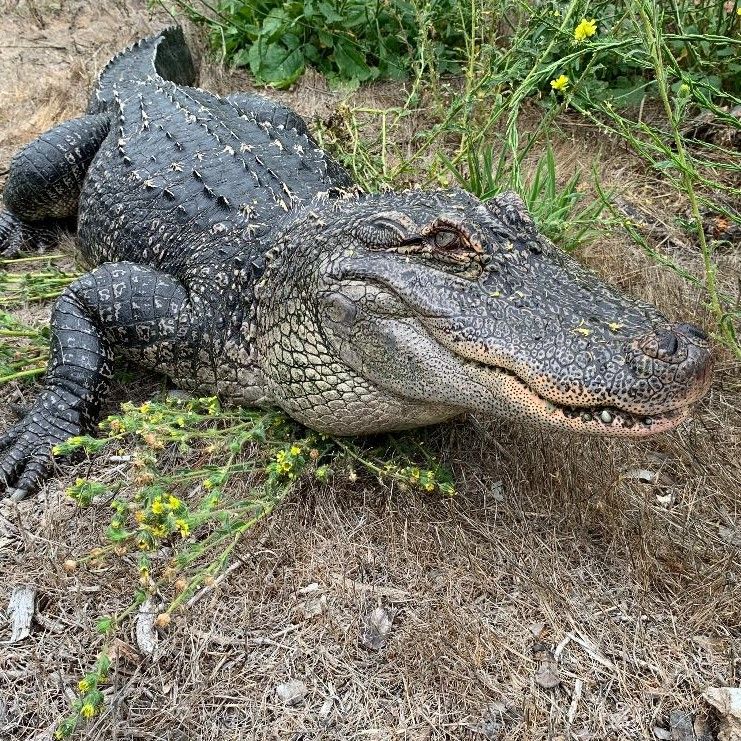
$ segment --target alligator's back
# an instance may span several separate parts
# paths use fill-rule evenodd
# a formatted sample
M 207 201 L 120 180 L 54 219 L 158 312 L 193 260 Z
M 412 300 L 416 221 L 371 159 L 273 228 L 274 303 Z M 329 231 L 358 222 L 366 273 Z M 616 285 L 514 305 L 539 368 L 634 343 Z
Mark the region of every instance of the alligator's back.
M 110 116 L 110 132 L 91 165 L 80 198 L 79 233 L 82 252 L 90 263 L 119 260 L 147 263 L 176 275 L 207 272 L 211 263 L 222 265 L 237 254 L 259 261 L 270 246 L 269 234 L 290 211 L 323 191 L 351 185 L 350 177 L 309 139 L 304 126 L 273 124 L 269 115 L 270 100 L 245 95 L 239 104 L 195 88 L 182 86 L 161 76 L 166 73 L 181 79 L 192 73 L 192 65 L 179 29 L 143 41 L 116 57 L 102 72 L 91 106 L 100 108 Z M 254 98 L 257 111 L 248 107 Z

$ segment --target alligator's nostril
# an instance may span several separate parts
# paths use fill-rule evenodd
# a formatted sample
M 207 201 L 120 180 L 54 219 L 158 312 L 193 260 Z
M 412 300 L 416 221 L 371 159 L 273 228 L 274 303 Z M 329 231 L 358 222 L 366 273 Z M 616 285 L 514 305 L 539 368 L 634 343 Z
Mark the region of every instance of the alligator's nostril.
M 708 336 L 702 329 L 690 324 L 680 324 L 676 326 L 676 331 L 677 331 L 691 338 L 699 339 L 704 341 L 708 340 Z
M 659 352 L 665 355 L 670 356 L 676 353 L 678 346 L 678 341 L 676 336 L 673 332 L 667 331 L 660 331 L 657 336 L 657 344 Z

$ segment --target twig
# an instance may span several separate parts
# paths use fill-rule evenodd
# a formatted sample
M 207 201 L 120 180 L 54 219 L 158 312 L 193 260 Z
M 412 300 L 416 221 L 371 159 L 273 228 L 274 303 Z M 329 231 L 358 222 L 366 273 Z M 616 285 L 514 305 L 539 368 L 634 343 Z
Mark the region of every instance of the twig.
M 577 712 L 578 704 L 582 694 L 583 684 L 583 679 L 576 679 L 575 682 L 572 700 L 567 717 L 567 721 L 569 725 L 573 724 Z
M 601 653 L 591 641 L 585 637 L 580 637 L 570 633 L 566 635 L 572 640 L 577 643 L 596 661 L 603 666 L 611 671 L 615 671 L 615 665 Z

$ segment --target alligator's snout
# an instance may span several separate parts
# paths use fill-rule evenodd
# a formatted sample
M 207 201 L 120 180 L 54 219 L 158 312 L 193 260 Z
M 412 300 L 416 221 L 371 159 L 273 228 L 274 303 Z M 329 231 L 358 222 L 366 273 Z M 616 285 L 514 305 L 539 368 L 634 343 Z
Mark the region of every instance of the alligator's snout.
M 712 355 L 707 335 L 699 328 L 690 324 L 661 325 L 630 342 L 625 357 L 636 380 L 629 389 L 630 403 L 626 405 L 631 411 L 650 413 L 661 407 L 665 408 L 685 406 L 696 401 L 704 395 L 711 381 Z
M 643 336 L 636 341 L 635 346 L 649 357 L 669 363 L 682 363 L 690 356 L 703 356 L 709 352 L 708 337 L 700 328 L 690 324 L 679 324 L 673 327 L 669 326 L 660 328 Z

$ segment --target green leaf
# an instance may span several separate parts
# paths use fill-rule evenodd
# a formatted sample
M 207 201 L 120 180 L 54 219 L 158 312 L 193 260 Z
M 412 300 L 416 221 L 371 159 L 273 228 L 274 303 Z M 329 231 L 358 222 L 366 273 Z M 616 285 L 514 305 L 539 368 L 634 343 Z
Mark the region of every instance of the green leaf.
M 248 55 L 250 69 L 252 73 L 260 82 L 282 88 L 288 87 L 302 74 L 305 64 L 304 56 L 300 48 L 293 49 L 287 48 L 280 42 L 275 43 L 267 42 L 261 39 L 250 47 Z
M 320 2 L 317 7 L 326 20 L 331 23 L 339 23 L 343 22 L 343 16 L 338 13 L 328 2 Z
M 261 32 L 261 37 L 267 39 L 271 39 L 276 36 L 283 33 L 290 24 L 291 20 L 282 10 L 277 9 L 270 12 L 263 21 Z
M 364 56 L 355 48 L 344 40 L 339 42 L 335 45 L 334 54 L 334 58 L 337 65 L 339 78 L 345 80 L 350 81 L 354 80 L 363 81 L 370 79 L 373 75 L 371 68 L 367 65 Z

